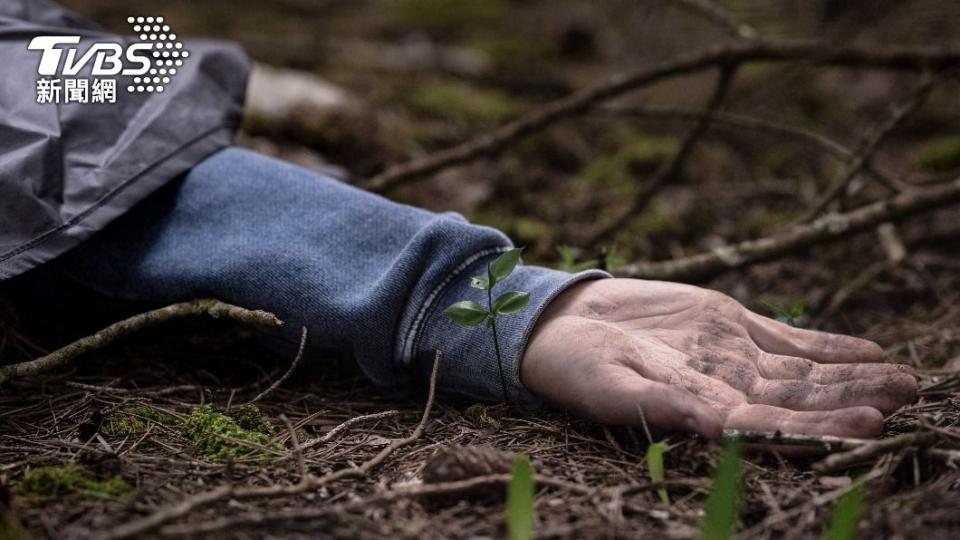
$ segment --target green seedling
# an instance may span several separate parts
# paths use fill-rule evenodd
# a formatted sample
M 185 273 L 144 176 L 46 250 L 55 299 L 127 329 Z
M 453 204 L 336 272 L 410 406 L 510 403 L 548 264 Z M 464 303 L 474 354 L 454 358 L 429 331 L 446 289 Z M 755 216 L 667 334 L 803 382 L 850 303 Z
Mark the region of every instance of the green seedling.
M 840 497 L 833 511 L 829 528 L 825 530 L 822 539 L 827 540 L 853 540 L 857 539 L 862 501 L 862 485 L 856 485 L 855 487 Z
M 655 483 L 663 483 L 665 479 L 664 454 L 670 450 L 670 446 L 663 442 L 648 444 L 646 456 L 648 470 L 651 481 Z M 661 501 L 666 505 L 670 505 L 670 499 L 667 491 L 665 487 L 661 487 L 656 489 Z
M 529 293 L 520 291 L 508 291 L 493 299 L 493 288 L 512 273 L 519 261 L 522 248 L 514 248 L 507 251 L 488 264 L 486 276 L 476 276 L 471 279 L 471 287 L 487 291 L 487 307 L 478 302 L 470 300 L 459 301 L 449 306 L 444 312 L 454 322 L 463 326 L 470 327 L 486 323 L 492 332 L 495 353 L 497 359 L 502 390 L 505 402 L 510 404 L 496 324 L 499 316 L 516 313 L 525 308 L 529 301 Z
M 740 442 L 732 441 L 725 447 L 713 476 L 712 484 L 705 508 L 705 513 L 701 526 L 701 539 L 706 540 L 727 540 L 732 537 L 733 531 L 738 517 L 741 487 L 741 453 Z
M 521 454 L 514 459 L 511 470 L 511 479 L 507 489 L 506 517 L 507 523 L 507 535 L 510 540 L 529 540 L 533 535 L 535 490 L 532 465 L 526 455 Z

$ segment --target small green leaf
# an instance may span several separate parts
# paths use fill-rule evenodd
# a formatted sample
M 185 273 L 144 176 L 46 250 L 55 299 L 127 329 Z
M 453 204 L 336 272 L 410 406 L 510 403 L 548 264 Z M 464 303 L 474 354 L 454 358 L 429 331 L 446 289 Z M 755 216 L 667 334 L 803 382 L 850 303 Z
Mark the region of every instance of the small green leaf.
M 501 255 L 489 264 L 488 271 L 491 287 L 504 279 L 512 273 L 520 258 L 522 248 L 512 248 Z
M 514 459 L 511 470 L 511 478 L 507 491 L 506 515 L 508 538 L 512 540 L 528 540 L 533 537 L 534 514 L 534 500 L 535 494 L 534 490 L 533 469 L 527 456 L 522 454 Z
M 701 526 L 701 539 L 706 540 L 727 540 L 732 537 L 734 527 L 738 517 L 738 513 L 741 485 L 741 451 L 739 442 L 732 441 L 725 447 L 713 476 L 712 484 L 708 498 L 705 504 L 705 513 Z
M 493 307 L 493 312 L 497 314 L 509 314 L 517 312 L 523 309 L 529 303 L 529 293 L 517 291 L 508 291 L 499 296 L 494 302 Z
M 834 508 L 829 528 L 823 532 L 822 540 L 855 540 L 858 535 L 859 524 L 862 501 L 862 485 L 856 485 L 855 487 L 840 497 Z
M 485 308 L 480 304 L 474 301 L 461 301 L 451 305 L 443 312 L 454 322 L 463 326 L 474 326 L 482 323 L 487 318 L 489 314 Z
M 664 454 L 671 448 L 667 444 L 660 442 L 650 444 L 647 449 L 646 457 L 648 470 L 651 480 L 656 483 L 661 483 L 665 481 L 664 460 Z M 669 496 L 665 488 L 661 487 L 657 491 L 662 502 L 666 505 L 670 504 Z
M 471 278 L 470 286 L 482 290 L 486 290 L 490 288 L 489 286 L 490 282 L 488 276 L 475 276 Z

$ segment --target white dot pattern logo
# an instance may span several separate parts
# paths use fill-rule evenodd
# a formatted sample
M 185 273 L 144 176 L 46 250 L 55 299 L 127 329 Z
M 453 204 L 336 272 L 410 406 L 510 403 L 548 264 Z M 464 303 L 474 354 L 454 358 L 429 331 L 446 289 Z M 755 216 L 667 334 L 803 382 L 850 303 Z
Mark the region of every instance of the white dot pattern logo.
M 127 22 L 132 25 L 133 31 L 137 34 L 140 41 L 149 43 L 152 47 L 150 57 L 151 65 L 147 73 L 142 76 L 133 77 L 132 84 L 127 86 L 127 91 L 133 93 L 144 93 L 163 92 L 177 71 L 173 66 L 181 67 L 185 58 L 189 57 L 189 53 L 177 39 L 177 34 L 172 33 L 169 24 L 164 24 L 163 16 L 139 16 L 127 18 Z

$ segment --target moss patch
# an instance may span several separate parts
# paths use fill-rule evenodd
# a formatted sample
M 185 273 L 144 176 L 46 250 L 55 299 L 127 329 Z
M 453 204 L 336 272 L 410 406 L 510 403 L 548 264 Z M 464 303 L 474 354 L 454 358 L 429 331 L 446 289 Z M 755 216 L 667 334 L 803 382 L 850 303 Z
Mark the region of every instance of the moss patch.
M 282 451 L 280 444 L 271 441 L 271 434 L 247 429 L 240 426 L 236 420 L 222 413 L 215 411 L 211 405 L 203 405 L 194 408 L 191 414 L 183 424 L 186 436 L 191 440 L 192 450 L 199 456 L 212 461 L 218 461 L 252 455 L 261 451 L 256 447 L 265 447 Z
M 152 422 L 167 426 L 177 425 L 177 418 L 161 410 L 145 405 L 136 405 L 134 406 L 126 407 L 112 414 L 107 422 L 103 424 L 100 431 L 105 437 L 118 438 L 145 432 Z
M 912 161 L 917 168 L 929 171 L 946 171 L 960 166 L 960 133 L 949 136 L 935 139 L 924 144 L 915 149 L 912 154 Z
M 436 81 L 417 86 L 407 97 L 406 102 L 409 108 L 416 112 L 432 117 L 450 120 L 467 126 L 487 125 L 499 122 L 514 114 L 518 109 L 517 103 L 507 94 L 496 90 L 484 89 L 461 83 L 446 81 Z
M 250 431 L 273 435 L 275 432 L 275 428 L 263 414 L 255 404 L 246 404 L 230 410 L 228 414 L 237 424 L 241 428 Z
M 92 496 L 121 499 L 125 499 L 129 494 L 131 486 L 118 474 L 102 480 L 95 479 L 91 474 L 75 465 L 62 466 L 47 466 L 30 469 L 24 475 L 19 484 L 19 489 L 26 495 L 44 499 L 74 493 L 79 493 Z

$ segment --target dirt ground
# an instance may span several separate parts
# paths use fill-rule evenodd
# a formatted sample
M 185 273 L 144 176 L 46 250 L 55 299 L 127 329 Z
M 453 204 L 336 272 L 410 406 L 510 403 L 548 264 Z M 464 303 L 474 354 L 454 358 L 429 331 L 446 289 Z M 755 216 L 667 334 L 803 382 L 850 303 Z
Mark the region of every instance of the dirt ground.
M 500 537 L 504 534 L 503 482 L 460 488 L 456 481 L 502 473 L 512 454 L 528 454 L 538 475 L 536 536 L 545 538 L 696 537 L 719 445 L 691 436 L 667 435 L 666 478 L 671 504 L 662 503 L 649 481 L 643 430 L 600 427 L 560 413 L 521 415 L 493 405 L 435 402 L 420 435 L 368 470 L 338 478 L 414 432 L 425 404 L 383 397 L 349 366 L 307 357 L 292 378 L 255 403 L 258 411 L 243 406 L 280 377 L 291 363 L 261 350 L 247 327 L 200 320 L 177 323 L 132 336 L 51 374 L 5 383 L 0 389 L 0 538 L 94 538 L 210 489 L 277 487 L 271 496 L 224 496 L 150 531 L 153 536 L 255 538 L 343 538 Z M 361 106 L 346 112 L 303 116 L 293 127 L 248 117 L 240 142 L 312 167 L 336 167 L 355 180 L 483 133 L 520 113 L 631 69 L 732 39 L 712 22 L 669 1 L 640 2 L 393 0 L 389 1 L 277 0 L 248 4 L 215 0 L 170 2 L 71 0 L 66 5 L 120 33 L 129 14 L 161 13 L 184 36 L 213 36 L 239 41 L 258 62 L 315 73 L 345 89 Z M 617 270 L 629 261 L 670 259 L 782 231 L 798 221 L 843 170 L 844 163 L 805 139 L 716 124 L 688 158 L 684 171 L 625 226 L 598 244 L 583 244 L 583 229 L 612 220 L 679 145 L 689 121 L 640 118 L 625 111 L 645 106 L 702 107 L 716 74 L 709 72 L 664 82 L 533 134 L 503 152 L 387 192 L 388 197 L 436 210 L 454 210 L 505 231 L 538 263 L 561 268 L 583 263 Z M 892 360 L 913 365 L 922 376 L 919 400 L 888 418 L 882 438 L 921 432 L 933 438 L 922 444 L 896 447 L 837 471 L 813 472 L 818 456 L 791 459 L 769 452 L 748 454 L 738 532 L 742 538 L 819 538 L 837 499 L 859 480 L 866 490 L 860 526 L 861 538 L 955 538 L 960 536 L 960 472 L 946 454 L 960 439 L 960 207 L 916 215 L 887 232 L 868 232 L 726 273 L 700 284 L 728 293 L 756 311 L 806 327 L 859 335 L 880 342 Z M 721 109 L 811 129 L 852 149 L 918 81 L 918 73 L 826 68 L 784 63 L 748 65 L 739 71 Z M 937 1 L 732 0 L 721 3 L 766 36 L 886 45 L 960 46 L 960 7 Z M 960 171 L 958 80 L 945 77 L 885 141 L 872 160 L 874 167 L 909 184 L 926 185 Z M 91 330 L 77 326 L 78 314 L 36 313 L 15 291 L 0 289 L 0 360 L 31 359 Z M 883 198 L 883 189 L 861 178 L 843 208 Z M 298 491 L 302 470 L 334 480 Z M 309 447 L 297 452 L 286 423 Z

